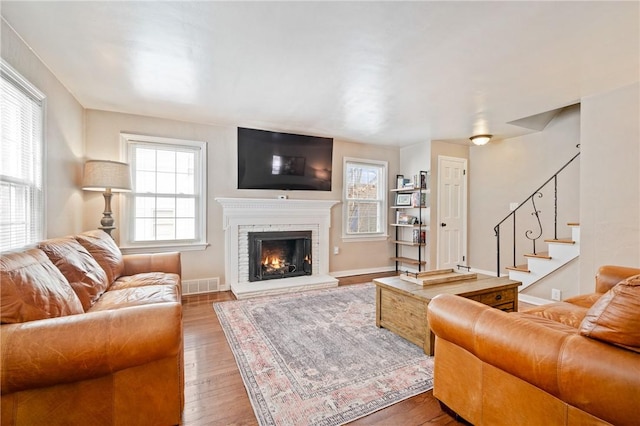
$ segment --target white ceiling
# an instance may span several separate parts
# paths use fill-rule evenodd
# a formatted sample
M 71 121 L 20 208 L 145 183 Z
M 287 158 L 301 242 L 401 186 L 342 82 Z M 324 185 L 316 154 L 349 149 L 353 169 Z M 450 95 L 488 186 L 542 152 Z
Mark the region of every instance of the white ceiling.
M 466 141 L 473 133 L 491 133 L 502 139 L 533 131 L 508 123 L 578 102 L 584 97 L 639 81 L 639 2 L 286 2 L 15 2 L 2 0 L 1 14 L 84 107 L 215 124 L 227 124 L 319 135 L 360 142 L 402 146 L 428 140 Z

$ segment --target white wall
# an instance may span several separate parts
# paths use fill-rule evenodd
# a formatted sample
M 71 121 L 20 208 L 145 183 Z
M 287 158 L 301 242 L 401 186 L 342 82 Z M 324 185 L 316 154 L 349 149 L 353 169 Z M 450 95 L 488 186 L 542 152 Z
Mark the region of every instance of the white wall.
M 84 110 L 74 97 L 57 79 L 2 18 L 1 23 L 1 56 L 5 61 L 46 95 L 45 149 L 46 171 L 45 179 L 46 189 L 46 237 L 57 237 L 82 232 L 83 200 L 83 193 L 80 189 L 84 148 L 83 139 L 83 124 Z
M 581 232 L 580 280 L 582 292 L 593 291 L 593 278 L 600 265 L 611 264 L 640 267 L 640 82 L 611 92 L 588 97 L 582 100 L 581 149 L 581 201 L 580 210 Z

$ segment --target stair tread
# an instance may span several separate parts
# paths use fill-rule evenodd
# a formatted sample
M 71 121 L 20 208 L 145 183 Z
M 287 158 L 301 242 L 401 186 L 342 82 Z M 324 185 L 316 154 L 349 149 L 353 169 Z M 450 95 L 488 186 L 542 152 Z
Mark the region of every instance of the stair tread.
M 568 221 L 567 226 L 571 226 L 569 227 L 574 226 L 574 227 L 576 226 L 580 226 L 580 223 L 578 222 L 569 222 Z
M 570 238 L 563 238 L 561 239 L 545 239 L 544 241 L 547 243 L 551 243 L 570 244 L 575 244 L 575 241 Z
M 524 254 L 525 257 L 536 258 L 545 259 L 549 259 L 553 258 L 549 255 L 549 252 L 539 252 L 535 254 L 534 253 Z
M 523 265 L 511 266 L 507 266 L 505 269 L 509 270 L 522 272 L 529 273 L 530 271 L 528 267 L 528 265 L 524 264 Z

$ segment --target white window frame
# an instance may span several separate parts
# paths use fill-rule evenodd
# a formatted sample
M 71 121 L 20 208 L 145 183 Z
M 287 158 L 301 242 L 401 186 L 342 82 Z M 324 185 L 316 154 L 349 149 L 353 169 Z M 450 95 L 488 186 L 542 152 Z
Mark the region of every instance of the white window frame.
M 204 250 L 208 246 L 207 239 L 207 142 L 125 133 L 121 133 L 121 157 L 123 161 L 131 164 L 133 189 L 132 193 L 120 193 L 124 196 L 121 202 L 121 225 L 122 229 L 120 247 L 123 253 L 128 254 L 134 253 L 151 252 L 186 251 Z M 131 153 L 132 145 L 147 144 L 151 146 L 166 145 L 170 147 L 188 147 L 199 151 L 199 155 L 196 161 L 200 170 L 196 174 L 195 190 L 197 202 L 196 211 L 196 235 L 194 240 L 166 240 L 154 242 L 150 241 L 137 242 L 133 240 L 135 214 L 133 212 L 134 205 L 133 198 L 135 194 L 135 169 L 131 161 Z
M 35 225 L 30 226 L 31 230 L 24 245 L 32 245 L 44 239 L 47 234 L 47 218 L 46 214 L 47 208 L 47 195 L 46 175 L 47 171 L 46 144 L 46 96 L 37 88 L 6 62 L 4 59 L 0 58 L 0 71 L 2 78 L 9 82 L 40 106 L 41 112 L 41 131 L 39 141 L 40 146 L 36 147 L 39 152 L 40 161 L 39 168 L 39 182 L 33 182 L 29 183 L 16 180 L 2 174 L 2 170 L 0 170 L 0 180 L 17 184 L 33 187 L 36 192 L 39 186 L 39 194 L 37 202 L 41 208 L 31 209 L 30 222 Z M 12 245 L 8 249 L 16 249 L 22 247 L 23 245 L 17 246 Z
M 388 239 L 388 218 L 387 209 L 388 177 L 388 162 L 386 161 L 356 158 L 352 157 L 344 157 L 343 160 L 343 212 L 342 241 L 347 242 L 380 241 Z M 347 181 L 348 179 L 347 168 L 350 163 L 357 163 L 369 166 L 377 167 L 381 169 L 380 184 L 378 188 L 378 200 L 374 200 L 380 204 L 380 231 L 375 233 L 367 233 L 351 234 L 347 232 L 348 226 L 348 202 L 350 201 L 347 197 Z

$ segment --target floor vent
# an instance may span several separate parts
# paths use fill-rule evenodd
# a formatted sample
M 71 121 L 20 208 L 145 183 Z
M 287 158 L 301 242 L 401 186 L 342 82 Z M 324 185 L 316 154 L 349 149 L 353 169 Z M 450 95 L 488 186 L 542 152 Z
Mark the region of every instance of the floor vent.
M 183 295 L 204 294 L 202 293 L 219 292 L 219 277 L 214 278 L 210 278 L 193 280 L 183 280 L 182 285 Z

